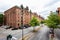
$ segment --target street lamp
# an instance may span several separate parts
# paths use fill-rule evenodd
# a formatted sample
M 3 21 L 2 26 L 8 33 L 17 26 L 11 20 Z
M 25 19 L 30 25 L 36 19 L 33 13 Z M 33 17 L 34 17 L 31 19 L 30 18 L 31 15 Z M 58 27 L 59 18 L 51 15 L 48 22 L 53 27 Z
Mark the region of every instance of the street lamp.
M 22 12 L 21 10 L 22 14 L 21 12 L 21 21 L 22 33 L 22 40 L 24 40 L 23 37 L 23 5 L 21 5 Z
M 30 9 L 30 22 L 31 20 L 31 13 L 32 13 Z

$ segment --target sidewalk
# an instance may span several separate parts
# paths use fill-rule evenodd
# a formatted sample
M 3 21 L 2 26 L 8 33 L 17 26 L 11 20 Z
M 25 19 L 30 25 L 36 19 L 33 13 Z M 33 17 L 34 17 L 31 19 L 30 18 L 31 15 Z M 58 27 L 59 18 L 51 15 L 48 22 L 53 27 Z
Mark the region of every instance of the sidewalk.
M 5 31 L 7 30 L 5 29 L 0 27 L 0 34 Z

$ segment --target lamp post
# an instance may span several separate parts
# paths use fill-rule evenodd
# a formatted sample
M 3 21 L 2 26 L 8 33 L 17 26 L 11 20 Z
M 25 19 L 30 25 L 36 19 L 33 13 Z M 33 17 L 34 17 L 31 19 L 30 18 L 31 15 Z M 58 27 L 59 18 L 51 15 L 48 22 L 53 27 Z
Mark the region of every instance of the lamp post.
M 22 33 L 22 40 L 24 40 L 23 37 L 23 5 L 21 5 L 22 12 L 21 10 L 22 14 L 21 12 L 21 21 Z
M 30 22 L 31 20 L 31 13 L 32 13 L 30 9 Z

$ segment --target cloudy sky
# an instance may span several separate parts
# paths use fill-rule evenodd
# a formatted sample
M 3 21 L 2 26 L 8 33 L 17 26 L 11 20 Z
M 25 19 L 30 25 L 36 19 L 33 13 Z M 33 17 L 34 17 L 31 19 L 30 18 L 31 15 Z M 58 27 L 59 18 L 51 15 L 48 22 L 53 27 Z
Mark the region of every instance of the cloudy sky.
M 45 16 L 48 16 L 50 11 L 56 11 L 59 6 L 60 8 L 60 0 L 0 0 L 0 12 L 3 12 L 8 9 L 16 5 L 19 6 L 22 4 L 24 5 L 24 7 L 28 6 L 30 10 L 31 8 L 32 12 L 37 12 L 37 13 L 45 18 L 47 17 Z

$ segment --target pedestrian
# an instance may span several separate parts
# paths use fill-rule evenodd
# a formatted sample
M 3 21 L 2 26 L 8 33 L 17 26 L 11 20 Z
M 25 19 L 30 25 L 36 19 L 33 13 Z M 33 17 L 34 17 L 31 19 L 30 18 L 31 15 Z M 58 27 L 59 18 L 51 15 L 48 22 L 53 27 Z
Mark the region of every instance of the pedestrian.
M 8 35 L 7 38 L 7 40 L 11 40 L 12 36 L 13 35 Z
M 54 39 L 54 34 L 50 34 L 50 38 L 49 36 L 50 40 L 52 40 Z
M 51 33 L 49 36 L 49 40 L 53 40 L 54 38 Z

